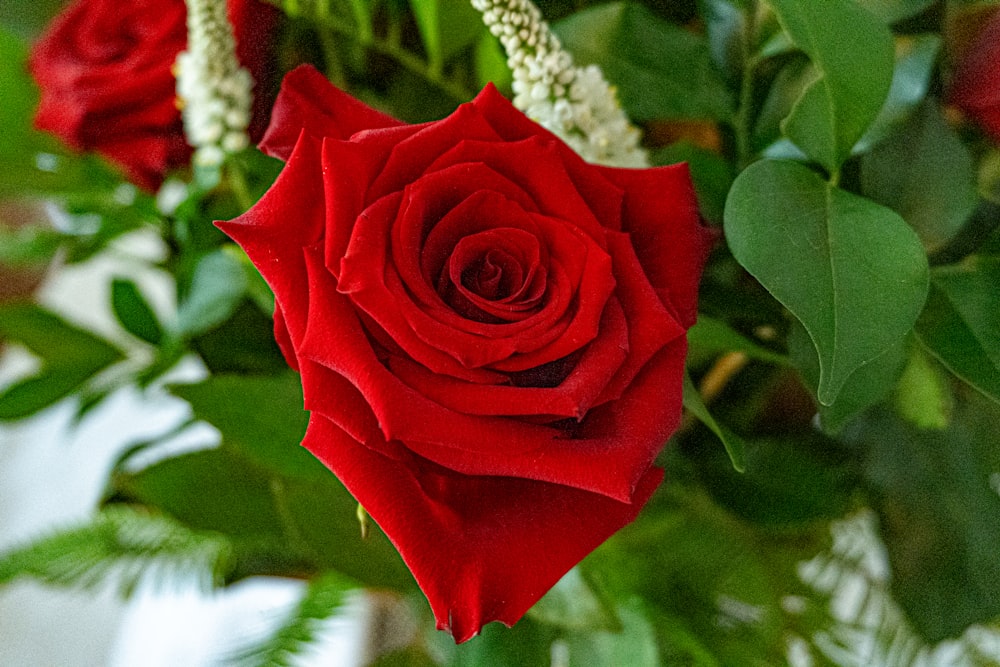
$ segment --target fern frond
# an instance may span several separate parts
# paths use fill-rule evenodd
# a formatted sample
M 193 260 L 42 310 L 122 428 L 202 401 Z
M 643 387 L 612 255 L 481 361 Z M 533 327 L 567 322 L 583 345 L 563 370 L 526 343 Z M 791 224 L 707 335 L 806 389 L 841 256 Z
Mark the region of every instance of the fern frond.
M 250 647 L 233 656 L 229 662 L 240 667 L 293 667 L 296 658 L 308 649 L 309 645 L 315 643 L 324 621 L 330 618 L 342 607 L 347 593 L 357 586 L 339 573 L 329 572 L 318 577 L 310 583 L 301 599 L 286 621 L 274 634 L 255 646 Z
M 194 579 L 202 589 L 220 586 L 232 571 L 235 561 L 233 545 L 227 538 L 216 533 L 193 530 L 171 519 L 125 506 L 111 506 L 98 513 L 90 523 L 60 531 L 0 555 L 0 586 L 20 577 L 30 577 L 58 586 L 87 588 L 113 583 L 124 598 L 130 596 L 139 584 L 147 579 L 158 582 Z

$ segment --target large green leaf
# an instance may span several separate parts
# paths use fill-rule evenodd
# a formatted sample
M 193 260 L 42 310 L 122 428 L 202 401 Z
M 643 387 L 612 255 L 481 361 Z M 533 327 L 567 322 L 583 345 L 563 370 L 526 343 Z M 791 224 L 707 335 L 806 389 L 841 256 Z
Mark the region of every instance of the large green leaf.
M 928 287 L 927 259 L 916 235 L 897 214 L 866 199 L 831 186 L 807 168 L 797 163 L 767 160 L 752 165 L 737 178 L 727 201 L 725 224 L 727 240 L 735 258 L 805 326 L 818 353 L 821 368 L 816 394 L 822 404 L 831 405 L 850 375 L 904 337 L 912 327 L 924 303 Z
M 1000 617 L 1000 497 L 995 491 L 996 471 L 1000 469 L 1000 439 L 996 426 L 1000 421 L 1000 407 L 971 391 L 960 394 L 948 430 L 928 430 L 906 423 L 889 410 L 871 412 L 851 431 L 849 439 L 857 448 L 863 463 L 866 483 L 871 492 L 892 570 L 890 588 L 916 629 L 931 643 L 960 635 L 970 624 L 988 622 Z
M 0 393 L 0 420 L 23 418 L 67 396 L 78 389 L 97 373 L 123 357 L 120 351 L 102 338 L 68 323 L 60 317 L 37 306 L 28 304 L 10 304 L 0 307 L 0 338 L 19 342 L 24 345 L 41 360 L 41 368 L 33 375 L 17 382 Z
M 862 159 L 862 180 L 864 192 L 877 202 L 898 212 L 917 232 L 926 247 L 932 251 L 948 241 L 964 224 L 977 202 L 976 178 L 972 158 L 967 148 L 943 118 L 936 101 L 924 105 L 904 127 L 904 131 L 881 143 Z
M 707 44 L 703 38 L 657 17 L 642 5 L 628 2 L 614 2 L 580 11 L 552 27 L 580 65 L 598 64 L 610 82 L 616 86 L 623 106 L 633 120 L 701 118 L 724 120 L 732 115 L 732 101 L 710 58 Z
M 917 335 L 930 351 L 954 373 L 987 396 L 1000 402 L 1000 282 L 1000 259 L 981 259 L 964 265 L 936 269 L 933 274 L 932 287 L 926 308 L 917 324 Z
M 197 384 L 171 386 L 171 392 L 191 404 L 195 417 L 211 424 L 222 433 L 224 446 L 235 448 L 257 464 L 278 474 L 290 477 L 325 478 L 332 474 L 299 444 L 305 432 L 307 416 L 302 407 L 302 395 L 299 376 L 290 372 L 276 376 L 215 375 Z
M 815 70 L 815 79 L 799 99 L 783 125 L 784 132 L 797 146 L 831 173 L 837 172 L 855 144 L 878 114 L 891 84 L 894 58 L 892 35 L 882 22 L 851 0 L 769 0 L 783 27 L 793 42 L 809 56 Z

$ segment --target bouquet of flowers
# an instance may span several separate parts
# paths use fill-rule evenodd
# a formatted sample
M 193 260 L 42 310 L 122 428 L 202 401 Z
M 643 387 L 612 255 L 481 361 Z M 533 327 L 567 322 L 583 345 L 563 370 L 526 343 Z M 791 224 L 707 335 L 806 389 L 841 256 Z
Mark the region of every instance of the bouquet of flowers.
M 304 599 L 277 634 L 239 657 L 249 664 L 288 664 L 352 591 L 378 591 L 383 605 L 412 619 L 405 632 L 373 636 L 371 663 L 385 665 L 915 664 L 960 654 L 971 665 L 1000 658 L 1000 209 L 1000 3 L 962 0 L 698 0 L 559 3 L 552 0 L 77 0 L 2 10 L 0 189 L 0 339 L 36 362 L 0 390 L 0 420 L 20 420 L 69 399 L 83 421 L 123 386 L 168 393 L 190 404 L 189 419 L 120 454 L 92 519 L 0 552 L 0 584 L 25 576 L 67 586 L 111 585 L 128 594 L 147 579 L 196 579 L 213 589 L 258 576 L 306 579 Z M 118 336 L 98 334 L 31 299 L 41 273 L 111 251 L 130 234 L 153 235 L 162 253 L 152 263 L 170 282 L 170 307 L 155 307 L 141 282 L 119 275 L 105 287 Z M 170 441 L 205 421 L 220 435 L 203 446 L 176 452 Z M 179 363 L 196 363 L 202 379 L 180 383 L 171 374 Z

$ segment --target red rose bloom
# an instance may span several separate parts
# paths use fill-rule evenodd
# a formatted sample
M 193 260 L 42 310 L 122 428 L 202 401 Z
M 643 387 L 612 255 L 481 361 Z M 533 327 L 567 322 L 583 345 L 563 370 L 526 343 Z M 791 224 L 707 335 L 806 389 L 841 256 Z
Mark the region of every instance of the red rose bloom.
M 956 67 L 950 89 L 949 101 L 963 111 L 980 125 L 995 141 L 1000 142 L 1000 11 L 993 13 L 990 19 L 966 49 Z
M 311 67 L 300 67 L 285 78 L 262 149 L 288 162 L 272 189 L 244 216 L 218 225 L 243 247 L 276 293 L 276 334 L 291 364 L 301 372 L 310 424 L 303 444 L 337 475 L 394 542 L 430 601 L 439 626 L 464 642 L 492 619 L 511 625 L 579 560 L 635 517 L 663 477 L 651 464 L 680 419 L 686 329 L 695 320 L 697 285 L 710 240 L 700 220 L 686 166 L 629 171 L 586 164 L 559 139 L 526 118 L 492 87 L 442 121 L 404 125 L 339 92 Z
M 127 3 L 114 0 L 76 0 L 57 17 L 32 51 L 29 66 L 42 92 L 35 126 L 54 134 L 77 151 L 96 151 L 123 169 L 129 179 L 147 190 L 156 190 L 167 171 L 187 163 L 192 150 L 185 141 L 180 114 L 176 105 L 175 80 L 172 69 L 178 53 L 185 48 L 187 39 L 185 0 L 135 0 Z M 240 60 L 249 68 L 256 82 L 261 80 L 265 71 L 267 49 L 261 45 L 279 17 L 276 9 L 252 0 L 229 0 L 229 7 L 235 30 Z M 257 127 L 263 128 L 267 120 L 257 119 Z

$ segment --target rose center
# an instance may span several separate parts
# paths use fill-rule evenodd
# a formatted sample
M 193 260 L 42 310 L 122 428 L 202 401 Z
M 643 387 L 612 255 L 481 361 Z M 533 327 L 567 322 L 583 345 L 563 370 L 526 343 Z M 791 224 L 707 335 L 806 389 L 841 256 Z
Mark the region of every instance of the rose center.
M 518 320 L 533 312 L 541 303 L 545 292 L 547 272 L 542 261 L 543 254 L 537 237 L 523 230 L 512 228 L 496 228 L 466 236 L 456 243 L 439 277 L 438 292 L 455 310 L 472 319 L 494 322 Z

